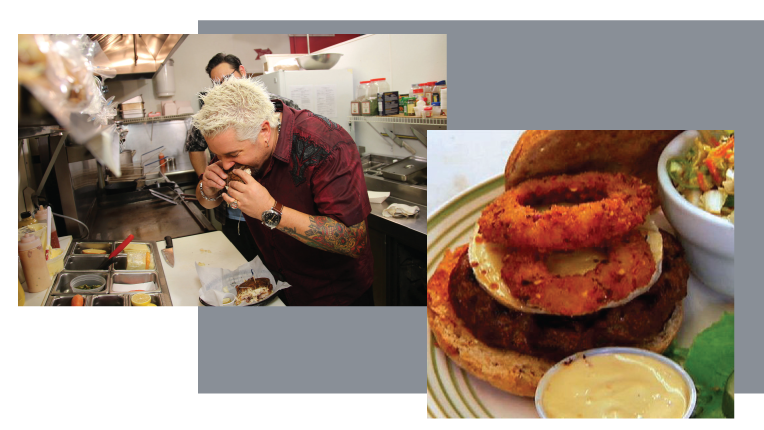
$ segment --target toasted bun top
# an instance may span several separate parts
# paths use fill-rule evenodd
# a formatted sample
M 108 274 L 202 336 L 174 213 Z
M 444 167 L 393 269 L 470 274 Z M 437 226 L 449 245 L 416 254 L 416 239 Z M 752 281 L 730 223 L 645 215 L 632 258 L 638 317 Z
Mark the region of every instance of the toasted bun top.
M 660 155 L 665 147 L 682 130 L 528 130 L 521 136 L 509 158 L 505 171 L 505 187 L 508 189 L 527 179 L 560 174 L 573 174 L 586 171 L 619 172 L 638 177 L 653 188 L 654 206 L 658 206 L 657 189 L 657 166 Z

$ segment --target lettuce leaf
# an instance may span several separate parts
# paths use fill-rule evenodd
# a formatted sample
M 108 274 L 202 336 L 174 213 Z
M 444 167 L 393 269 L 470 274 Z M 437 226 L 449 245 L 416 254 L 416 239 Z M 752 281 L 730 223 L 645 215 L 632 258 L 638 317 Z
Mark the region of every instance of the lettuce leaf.
M 673 344 L 667 349 L 664 355 L 681 364 L 690 375 L 695 383 L 698 395 L 695 410 L 693 414 L 693 418 L 724 418 L 721 405 L 726 381 L 734 369 L 734 313 L 724 313 L 721 319 L 697 335 L 689 349 L 680 348 Z

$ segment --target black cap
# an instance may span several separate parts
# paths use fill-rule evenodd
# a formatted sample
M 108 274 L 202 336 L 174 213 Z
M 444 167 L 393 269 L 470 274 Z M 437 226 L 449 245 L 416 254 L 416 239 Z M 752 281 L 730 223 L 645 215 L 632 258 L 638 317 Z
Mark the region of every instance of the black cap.
M 32 215 L 29 211 L 25 211 L 20 214 L 20 216 L 22 220 L 26 218 L 32 217 Z

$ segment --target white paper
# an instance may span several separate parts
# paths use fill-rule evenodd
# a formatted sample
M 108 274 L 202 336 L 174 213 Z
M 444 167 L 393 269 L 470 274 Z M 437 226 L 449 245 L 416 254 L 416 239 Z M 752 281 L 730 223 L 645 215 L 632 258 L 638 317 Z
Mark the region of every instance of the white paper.
M 154 291 L 158 290 L 154 282 L 144 282 L 146 283 L 134 284 L 112 284 L 112 291 L 117 292 L 126 292 L 139 290 L 142 291 Z
M 316 87 L 316 104 L 315 113 L 330 118 L 337 117 L 336 100 L 336 85 L 320 85 Z
M 313 86 L 309 85 L 289 85 L 289 98 L 293 100 L 301 109 L 313 110 Z
M 390 195 L 390 192 L 385 192 L 367 191 L 368 193 L 369 199 L 371 203 L 381 203 L 385 201 Z
M 205 302 L 213 306 L 222 306 L 222 299 L 231 293 L 235 299 L 236 293 L 236 286 L 253 277 L 258 278 L 268 278 L 273 286 L 272 293 L 262 301 L 266 300 L 282 289 L 290 287 L 290 284 L 283 282 L 276 282 L 273 276 L 264 265 L 258 256 L 256 258 L 232 271 L 225 269 L 206 266 L 201 266 L 195 261 L 195 265 L 197 273 L 202 285 L 199 291 L 200 298 Z M 246 306 L 246 304 L 242 304 L 238 306 Z

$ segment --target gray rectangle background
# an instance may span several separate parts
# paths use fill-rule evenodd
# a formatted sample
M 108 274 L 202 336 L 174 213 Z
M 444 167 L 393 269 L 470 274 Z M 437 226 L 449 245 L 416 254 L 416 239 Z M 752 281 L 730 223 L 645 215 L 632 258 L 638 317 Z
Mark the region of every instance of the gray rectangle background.
M 761 245 L 764 241 L 764 228 L 756 220 L 764 219 L 764 200 L 760 199 L 762 181 L 752 177 L 762 169 L 753 165 L 764 158 L 761 124 L 764 120 L 764 58 L 761 47 L 764 36 L 764 22 L 576 21 L 498 21 L 357 22 L 339 21 L 199 21 L 198 34 L 394 33 L 435 33 L 448 35 L 448 79 L 451 107 L 448 128 L 454 130 L 549 129 L 735 129 L 741 143 L 738 193 L 742 195 L 735 228 L 745 232 L 736 238 L 736 365 L 738 377 L 736 391 L 742 393 L 764 392 L 764 373 L 759 371 L 764 358 L 761 336 L 764 318 L 760 308 L 764 295 L 761 279 Z M 250 309 L 199 309 L 199 392 L 302 393 L 425 393 L 426 309 L 419 308 L 332 309 L 328 308 Z M 253 364 L 265 359 L 271 371 L 257 374 L 224 373 L 211 376 L 202 371 L 229 362 Z

